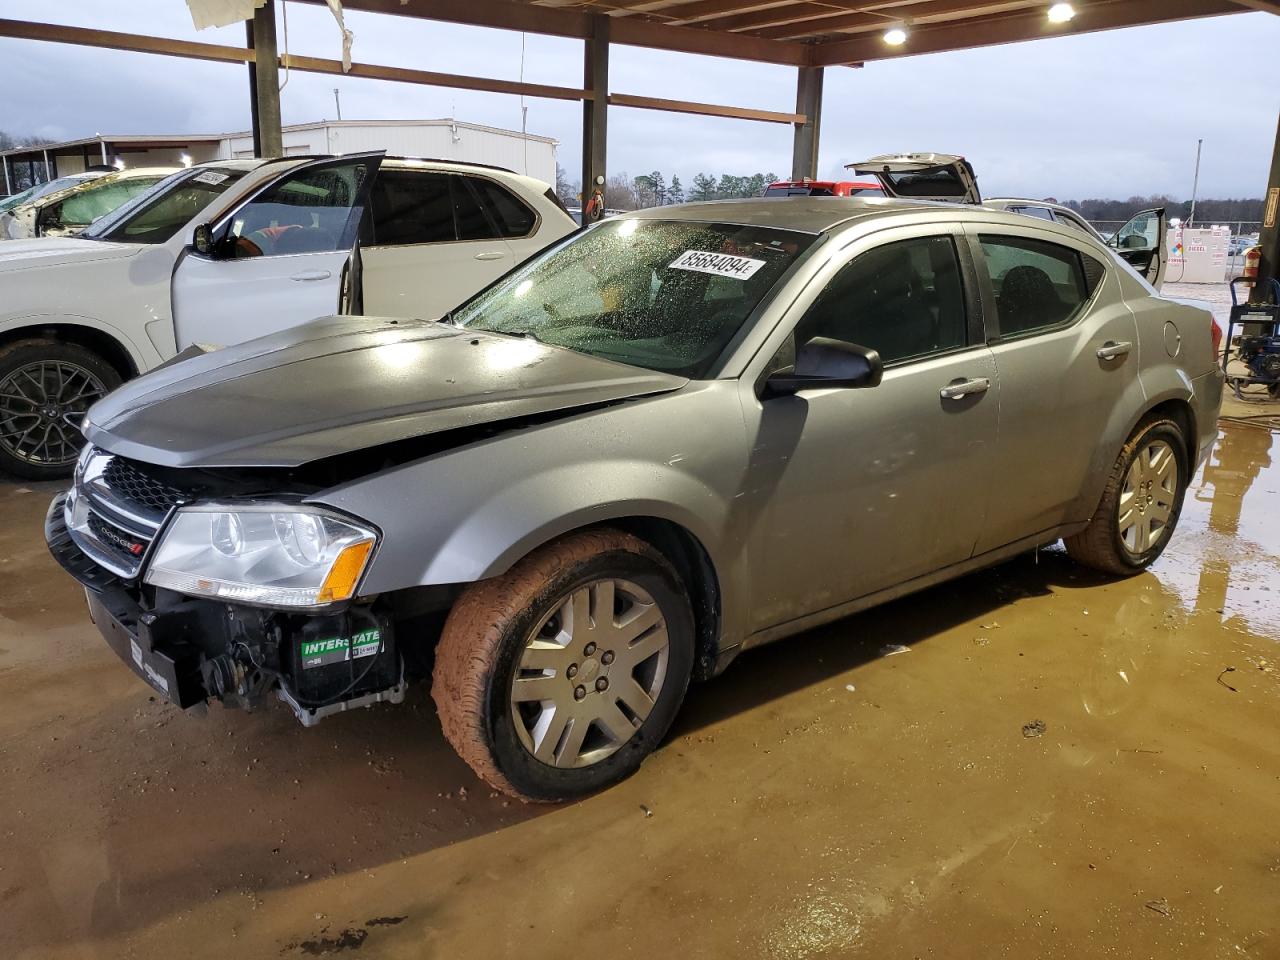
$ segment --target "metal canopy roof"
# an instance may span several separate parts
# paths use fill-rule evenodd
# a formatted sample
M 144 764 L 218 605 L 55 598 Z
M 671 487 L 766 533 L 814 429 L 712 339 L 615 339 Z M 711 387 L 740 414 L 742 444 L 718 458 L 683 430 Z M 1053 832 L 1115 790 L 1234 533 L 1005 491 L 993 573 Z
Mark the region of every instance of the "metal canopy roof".
M 343 0 L 345 9 L 373 12 L 580 38 L 590 37 L 592 15 L 608 16 L 610 42 L 799 66 L 855 64 L 882 59 L 1257 10 L 1280 14 L 1280 0 L 1074 0 L 1075 17 L 1067 23 L 1051 23 L 1047 16 L 1049 0 L 524 0 Z M 910 24 L 907 42 L 894 48 L 881 38 L 887 28 L 902 21 Z M 326 0 L 299 0 L 319 4 Z

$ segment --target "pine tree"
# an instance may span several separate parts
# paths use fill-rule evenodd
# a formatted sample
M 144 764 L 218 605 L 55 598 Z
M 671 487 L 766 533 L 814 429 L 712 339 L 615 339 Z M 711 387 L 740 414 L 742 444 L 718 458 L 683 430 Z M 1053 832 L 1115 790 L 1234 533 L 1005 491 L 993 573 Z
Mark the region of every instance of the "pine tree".
M 690 193 L 688 199 L 692 201 L 708 201 L 716 198 L 716 179 L 704 173 L 699 173 L 694 176 Z
M 685 201 L 684 190 L 678 175 L 673 174 L 667 193 L 668 202 L 672 204 L 679 204 Z

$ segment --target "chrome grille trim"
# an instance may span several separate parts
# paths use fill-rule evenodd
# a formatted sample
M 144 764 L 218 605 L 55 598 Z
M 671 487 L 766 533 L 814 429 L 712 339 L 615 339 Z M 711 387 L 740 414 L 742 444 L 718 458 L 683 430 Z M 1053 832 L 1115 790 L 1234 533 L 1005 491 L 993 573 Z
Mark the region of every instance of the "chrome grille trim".
M 169 512 L 182 502 L 180 492 L 135 471 L 137 483 L 153 485 L 150 504 L 137 503 L 111 481 L 113 472 L 118 482 L 123 469 L 132 469 L 125 460 L 109 470 L 118 457 L 94 450 L 89 452 L 77 467 L 74 485 L 67 498 L 63 515 L 70 535 L 79 548 L 96 563 L 120 577 L 131 580 L 137 577 L 155 539 Z M 157 509 L 167 495 L 174 500 L 165 510 Z M 142 547 L 135 556 L 131 556 L 127 543 Z

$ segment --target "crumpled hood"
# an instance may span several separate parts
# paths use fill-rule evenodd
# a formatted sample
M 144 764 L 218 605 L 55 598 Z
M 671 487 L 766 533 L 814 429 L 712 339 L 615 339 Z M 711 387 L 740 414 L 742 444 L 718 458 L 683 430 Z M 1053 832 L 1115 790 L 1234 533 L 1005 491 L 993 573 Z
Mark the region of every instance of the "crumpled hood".
M 688 382 L 683 378 L 649 371 L 520 338 L 471 331 L 431 321 L 354 317 L 330 317 L 250 342 L 166 366 L 121 387 L 91 409 L 84 428 L 89 441 L 116 454 L 159 465 L 181 467 L 292 467 L 323 458 L 444 431 L 674 390 Z
M 59 266 L 75 263 L 125 258 L 136 254 L 142 248 L 138 245 L 79 239 L 68 237 L 44 237 L 22 240 L 7 240 L 0 243 L 0 274 L 33 268 Z

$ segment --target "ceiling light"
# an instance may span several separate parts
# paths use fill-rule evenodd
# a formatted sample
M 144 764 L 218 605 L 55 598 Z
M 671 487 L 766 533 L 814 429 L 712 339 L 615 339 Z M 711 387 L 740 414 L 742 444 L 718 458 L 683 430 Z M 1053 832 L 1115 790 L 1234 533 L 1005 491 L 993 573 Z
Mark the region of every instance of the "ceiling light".
M 1051 23 L 1059 24 L 1068 22 L 1073 19 L 1076 14 L 1072 4 L 1063 2 L 1053 4 L 1048 11 L 1048 18 Z
M 179 158 L 181 163 L 186 167 L 191 167 L 193 160 L 190 154 L 186 153 L 182 153 Z
M 123 159 L 119 157 L 116 157 L 113 163 L 114 168 L 117 170 L 123 170 L 125 167 L 125 163 Z
M 886 31 L 883 36 L 884 42 L 891 46 L 901 46 L 906 42 L 908 34 L 906 22 L 895 24 Z

